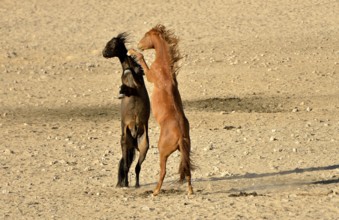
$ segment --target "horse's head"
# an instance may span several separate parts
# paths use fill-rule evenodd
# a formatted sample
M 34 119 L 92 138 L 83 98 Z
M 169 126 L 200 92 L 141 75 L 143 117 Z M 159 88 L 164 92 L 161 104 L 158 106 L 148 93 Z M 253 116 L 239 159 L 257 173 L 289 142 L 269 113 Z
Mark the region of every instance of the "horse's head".
M 156 30 L 152 29 L 150 31 L 146 32 L 144 36 L 139 42 L 137 47 L 139 48 L 137 49 L 143 50 L 152 49 L 154 48 L 154 44 L 152 39 L 155 35 L 159 36 L 159 34 Z
M 121 55 L 125 55 L 127 52 L 127 50 L 124 44 L 127 37 L 127 34 L 125 33 L 120 33 L 117 37 L 113 37 L 109 42 L 108 41 L 102 53 L 105 58 L 108 58 L 117 57 Z

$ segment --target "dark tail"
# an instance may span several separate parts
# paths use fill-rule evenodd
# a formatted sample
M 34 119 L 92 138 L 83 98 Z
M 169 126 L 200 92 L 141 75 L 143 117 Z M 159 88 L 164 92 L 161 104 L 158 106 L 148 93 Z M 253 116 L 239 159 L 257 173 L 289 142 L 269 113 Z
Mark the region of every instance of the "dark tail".
M 190 140 L 187 138 L 183 138 L 180 140 L 179 147 L 181 154 L 181 160 L 179 168 L 180 178 L 181 183 L 185 178 L 187 176 L 191 176 L 191 171 L 194 170 L 194 166 L 190 157 L 191 146 L 190 145 Z
M 127 128 L 127 131 L 126 131 L 128 138 L 129 139 L 126 148 L 127 146 L 127 160 L 128 168 L 130 167 L 133 161 L 135 156 L 135 152 L 137 144 L 137 140 L 135 138 L 137 134 L 136 128 L 135 124 L 132 128 L 132 129 Z

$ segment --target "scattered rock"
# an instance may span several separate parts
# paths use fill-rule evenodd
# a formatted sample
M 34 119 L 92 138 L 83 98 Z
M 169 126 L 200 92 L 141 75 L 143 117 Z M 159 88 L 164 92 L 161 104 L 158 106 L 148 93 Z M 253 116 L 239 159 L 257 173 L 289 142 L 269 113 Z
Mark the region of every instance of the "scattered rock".
M 154 211 L 155 209 L 156 208 L 152 208 L 147 206 L 143 206 L 141 209 L 144 211 Z
M 292 108 L 292 112 L 296 113 L 297 112 L 299 111 L 297 107 L 296 106 L 293 110 Z
M 7 148 L 2 152 L 6 155 L 9 155 L 14 154 L 14 151 L 11 150 Z
M 14 58 L 18 56 L 16 52 L 14 51 L 8 51 L 7 54 L 7 58 Z
M 260 196 L 264 196 L 263 194 L 259 194 L 256 192 L 246 193 L 248 192 L 241 192 L 237 193 L 234 193 L 229 195 L 229 197 L 253 197 Z
M 213 143 L 210 143 L 209 146 L 204 148 L 204 152 L 205 151 L 213 150 L 214 148 L 214 147 Z
M 223 129 L 230 130 L 236 129 L 240 129 L 241 127 L 242 126 L 237 127 L 233 126 L 224 126 Z
M 277 139 L 273 136 L 271 136 L 270 139 L 270 141 L 277 141 Z

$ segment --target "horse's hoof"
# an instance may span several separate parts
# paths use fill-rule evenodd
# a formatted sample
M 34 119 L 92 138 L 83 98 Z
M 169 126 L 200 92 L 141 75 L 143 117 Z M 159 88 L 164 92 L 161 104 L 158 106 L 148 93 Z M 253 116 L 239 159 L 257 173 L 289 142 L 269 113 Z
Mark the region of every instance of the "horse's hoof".
M 124 94 L 119 94 L 118 99 L 122 99 L 126 96 Z
M 117 183 L 116 188 L 127 188 L 130 186 L 128 184 L 122 183 Z
M 158 190 L 154 190 L 152 194 L 153 197 L 157 196 L 159 193 L 159 191 Z
M 129 49 L 127 53 L 128 56 L 131 56 L 135 54 L 137 52 L 133 49 Z
M 194 194 L 193 189 L 192 187 L 189 187 L 188 191 L 188 195 L 193 195 Z

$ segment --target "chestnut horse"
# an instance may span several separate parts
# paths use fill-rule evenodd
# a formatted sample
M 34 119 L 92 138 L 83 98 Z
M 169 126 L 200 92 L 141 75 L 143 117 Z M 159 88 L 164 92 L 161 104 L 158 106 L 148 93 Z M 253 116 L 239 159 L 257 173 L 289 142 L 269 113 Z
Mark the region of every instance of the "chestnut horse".
M 135 57 L 142 67 L 146 75 L 147 80 L 155 85 L 154 86 L 151 101 L 151 105 L 153 114 L 160 127 L 160 136 L 158 142 L 158 146 L 160 157 L 160 177 L 157 185 L 153 192 L 154 197 L 159 193 L 166 173 L 166 163 L 168 158 L 174 151 L 179 150 L 181 153 L 181 160 L 179 168 L 181 182 L 186 178 L 188 185 L 188 194 L 193 194 L 193 189 L 191 183 L 191 171 L 193 167 L 190 157 L 191 145 L 189 131 L 189 123 L 184 113 L 181 97 L 179 93 L 176 77 L 176 73 L 178 69 L 177 65 L 177 61 L 181 59 L 180 53 L 177 48 L 178 39 L 171 30 L 167 30 L 163 25 L 157 25 L 145 34 L 138 44 L 138 48 L 142 50 L 155 49 L 155 59 L 149 69 L 142 54 L 134 50 L 129 50 L 129 54 Z
M 148 94 L 145 86 L 143 77 L 144 73 L 140 65 L 131 57 L 127 55 L 127 50 L 125 46 L 126 34 L 122 33 L 117 36 L 112 38 L 106 45 L 103 51 L 103 56 L 106 58 L 118 57 L 122 66 L 123 72 L 121 77 L 122 83 L 119 99 L 121 97 L 121 127 L 122 131 L 121 140 L 122 157 L 119 163 L 118 178 L 117 187 L 128 187 L 128 173 L 134 158 L 135 150 L 139 150 L 139 158 L 135 168 L 136 178 L 136 182 L 135 186 L 139 188 L 139 174 L 141 169 L 141 165 L 145 158 L 149 147 L 148 126 L 148 122 L 150 114 L 150 103 Z

